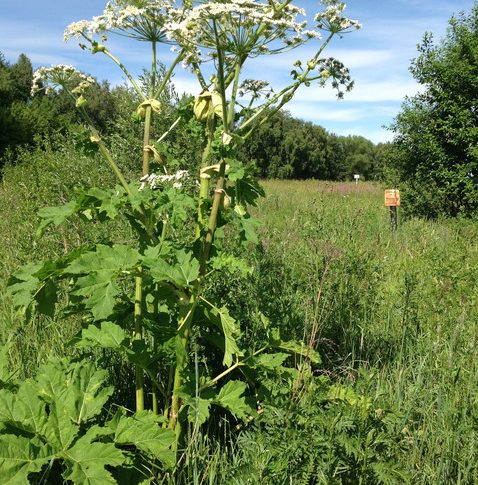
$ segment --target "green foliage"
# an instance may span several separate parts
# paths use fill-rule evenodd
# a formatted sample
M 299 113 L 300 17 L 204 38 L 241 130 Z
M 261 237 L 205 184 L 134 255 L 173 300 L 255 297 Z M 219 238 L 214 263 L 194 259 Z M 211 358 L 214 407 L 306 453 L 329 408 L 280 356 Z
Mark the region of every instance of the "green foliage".
M 56 473 L 61 473 L 64 479 L 79 484 L 92 483 L 118 483 L 111 471 L 120 476 L 133 465 L 134 452 L 145 457 L 159 459 L 165 467 L 173 466 L 173 457 L 170 447 L 174 439 L 174 432 L 160 427 L 160 419 L 148 411 L 129 416 L 119 411 L 115 417 L 103 425 L 101 414 L 113 391 L 112 387 L 105 387 L 106 371 L 97 369 L 93 363 L 87 361 L 73 362 L 63 359 L 51 361 L 40 369 L 35 380 L 25 380 L 12 389 L 2 386 L 0 393 L 0 478 L 3 483 L 26 483 L 35 477 L 49 480 L 57 480 Z M 136 471 L 145 477 L 144 473 Z
M 464 13 L 451 19 L 446 37 L 439 44 L 434 42 L 432 34 L 426 34 L 419 48 L 419 55 L 412 63 L 411 71 L 417 81 L 425 87 L 424 91 L 407 101 L 392 128 L 396 134 L 392 157 L 401 186 L 404 190 L 403 201 L 408 213 L 433 218 L 443 215 L 450 216 L 462 215 L 477 216 L 478 202 L 476 187 L 478 170 L 476 147 L 478 133 L 475 112 L 477 97 L 477 54 L 478 8 L 476 4 L 468 14 Z
M 260 125 L 254 137 L 246 141 L 240 150 L 240 157 L 245 161 L 253 160 L 258 167 L 259 175 L 263 178 L 296 179 L 305 179 L 312 178 L 322 180 L 352 180 L 354 173 L 359 173 L 365 180 L 381 178 L 381 168 L 385 161 L 382 155 L 380 147 L 360 136 L 339 136 L 326 132 L 322 127 L 291 117 L 288 113 L 279 112 L 266 122 Z
M 308 384 L 299 402 L 290 401 L 278 407 L 265 406 L 264 411 L 256 421 L 254 432 L 246 432 L 239 438 L 234 467 L 230 477 L 231 483 L 259 483 L 274 484 L 279 483 L 328 484 L 341 483 L 396 484 L 408 482 L 407 474 L 396 460 L 407 447 L 399 430 L 403 419 L 393 408 L 385 409 L 364 396 L 358 394 L 349 386 L 331 387 L 327 378 L 316 378 Z

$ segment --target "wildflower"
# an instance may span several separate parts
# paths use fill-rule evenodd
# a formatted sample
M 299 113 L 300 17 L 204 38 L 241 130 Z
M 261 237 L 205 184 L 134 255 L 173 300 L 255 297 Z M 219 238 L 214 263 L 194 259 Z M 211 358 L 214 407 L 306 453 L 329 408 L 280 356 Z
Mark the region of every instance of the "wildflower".
M 41 67 L 34 72 L 31 93 L 32 96 L 44 88 L 46 93 L 47 94 L 51 93 L 56 87 L 60 87 L 68 89 L 73 93 L 79 95 L 80 97 L 96 82 L 95 79 L 80 72 L 70 65 L 56 65 L 49 68 L 45 67 Z
M 140 179 L 141 183 L 140 190 L 143 190 L 147 185 L 152 189 L 158 188 L 159 186 L 170 185 L 174 188 L 181 189 L 183 186 L 184 181 L 188 178 L 189 174 L 187 170 L 179 170 L 173 174 L 169 174 L 159 175 L 154 173 L 145 175 Z
M 64 33 L 64 40 L 68 41 L 72 38 L 84 38 L 91 42 L 95 35 L 102 35 L 104 40 L 106 40 L 106 34 L 110 32 L 118 33 L 132 37 L 144 41 L 165 41 L 165 35 L 163 27 L 166 18 L 170 18 L 169 13 L 173 6 L 173 4 L 167 0 L 153 0 L 155 1 L 143 2 L 141 7 L 130 5 L 125 6 L 122 2 L 112 1 L 107 4 L 102 15 L 94 17 L 90 21 L 86 20 L 82 20 L 71 24 L 67 27 Z

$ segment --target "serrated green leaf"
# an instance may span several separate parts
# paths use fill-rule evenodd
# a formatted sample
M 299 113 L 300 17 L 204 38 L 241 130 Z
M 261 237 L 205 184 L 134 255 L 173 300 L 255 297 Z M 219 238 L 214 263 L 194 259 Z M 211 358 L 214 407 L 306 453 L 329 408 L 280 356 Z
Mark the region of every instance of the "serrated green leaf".
M 101 412 L 103 407 L 113 392 L 113 387 L 104 387 L 108 374 L 106 370 L 100 369 L 96 369 L 93 363 L 89 363 L 75 366 L 70 383 L 71 388 L 67 389 L 65 406 L 73 422 L 79 425 L 87 421 Z
M 41 444 L 38 440 L 34 440 L 22 436 L 8 435 L 0 435 L 0 482 L 3 485 L 22 485 L 29 483 L 28 476 L 30 473 L 39 472 L 43 466 L 50 461 L 54 453 L 50 446 Z
M 44 263 L 30 263 L 23 266 L 10 277 L 7 288 L 7 293 L 12 296 L 14 307 L 27 307 L 31 304 L 35 294 L 41 286 L 41 282 L 35 275 L 42 267 Z
M 35 300 L 37 303 L 37 310 L 41 313 L 52 318 L 54 316 L 56 304 L 58 299 L 57 294 L 58 289 L 55 283 L 49 278 L 41 287 L 35 295 Z
M 143 411 L 129 417 L 122 416 L 119 420 L 116 427 L 114 440 L 116 444 L 125 445 L 134 445 L 140 450 L 160 460 L 166 466 L 170 468 L 174 465 L 174 452 L 170 449 L 176 439 L 174 431 L 167 428 L 160 427 L 160 419 L 149 411 Z
M 141 258 L 143 265 L 149 268 L 154 267 L 156 263 L 159 259 L 163 259 L 163 260 L 171 254 L 171 247 L 166 241 L 155 246 L 149 246 L 145 249 Z
M 64 361 L 52 361 L 43 367 L 38 377 L 38 394 L 49 404 L 50 412 L 48 418 L 48 425 L 45 432 L 49 442 L 53 444 L 60 450 L 68 449 L 79 432 L 79 425 L 86 422 L 101 412 L 102 408 L 113 391 L 112 387 L 103 387 L 108 373 L 103 370 L 97 370 L 92 362 L 82 362 L 66 367 Z
M 123 191 L 115 191 L 100 189 L 96 187 L 93 187 L 86 192 L 85 196 L 91 200 L 98 211 L 105 214 L 107 218 L 114 219 L 118 214 L 118 209 L 122 204 Z M 82 209 L 86 205 L 82 202 Z
M 244 420 L 249 415 L 251 415 L 254 411 L 247 403 L 243 395 L 247 387 L 245 383 L 241 381 L 229 381 L 223 386 L 218 394 L 213 401 L 215 404 L 225 408 L 231 412 L 235 416 Z
M 96 246 L 96 250 L 85 253 L 75 260 L 67 267 L 65 272 L 69 274 L 81 274 L 93 272 L 109 272 L 113 274 L 130 269 L 136 265 L 139 259 L 139 254 L 137 250 L 127 245 L 119 245 L 109 246 L 100 244 Z
M 114 433 L 111 429 L 98 426 L 84 426 L 89 419 L 98 415 L 113 389 L 103 387 L 107 373 L 103 370 L 97 370 L 92 362 L 71 363 L 65 360 L 53 360 L 40 369 L 37 382 L 29 380 L 23 382 L 15 393 L 4 389 L 0 391 L 0 421 L 2 425 L 2 433 L 0 437 L 0 483 L 19 484 L 28 483 L 28 474 L 39 472 L 44 464 L 61 459 L 67 467 L 63 477 L 78 484 L 116 483 L 105 466 L 119 466 L 126 460 L 124 454 L 110 442 L 97 441 L 103 437 Z
M 39 399 L 36 386 L 31 381 L 24 381 L 20 386 L 16 394 L 15 405 L 15 411 L 16 419 L 32 429 L 37 434 L 43 434 L 47 421 L 47 415 L 45 411 L 45 404 Z
M 75 275 L 87 274 L 85 276 L 78 278 L 75 284 L 75 289 L 72 294 L 78 296 L 82 296 L 86 298 L 84 302 L 86 308 L 90 310 L 95 320 L 107 319 L 113 312 L 116 301 L 116 296 L 121 292 L 113 280 L 123 271 L 129 270 L 135 266 L 139 259 L 138 251 L 128 246 L 122 245 L 116 245 L 112 247 L 104 245 L 97 245 L 96 250 L 85 253 L 75 260 L 65 269 L 65 273 Z
M 254 244 L 258 244 L 259 240 L 258 241 L 257 229 L 261 223 L 256 219 L 248 217 L 242 217 L 238 219 L 240 220 L 241 228 L 240 235 L 242 240 L 254 243 Z
M 218 254 L 211 259 L 211 264 L 213 269 L 218 270 L 225 270 L 231 273 L 240 272 L 243 277 L 246 277 L 252 273 L 252 267 L 248 265 L 245 260 L 223 252 L 218 252 Z
M 129 339 L 125 331 L 118 325 L 112 322 L 101 322 L 100 327 L 94 325 L 90 325 L 81 331 L 81 338 L 77 345 L 79 347 L 83 347 L 87 346 L 114 349 L 119 350 L 129 345 Z
M 287 358 L 289 354 L 279 353 L 273 354 L 262 354 L 254 358 L 253 361 L 255 367 L 261 367 L 266 369 L 273 370 L 281 367 L 284 362 Z
M 206 422 L 209 417 L 210 413 L 209 409 L 213 399 L 205 399 L 200 397 L 192 396 L 187 399 L 188 409 L 188 418 L 189 422 L 196 426 L 199 426 Z
M 116 484 L 116 482 L 109 471 L 105 470 L 105 466 L 120 466 L 125 460 L 124 454 L 111 443 L 89 443 L 79 439 L 77 443 L 63 454 L 65 463 L 67 468 L 63 475 L 65 479 L 73 481 L 74 484 L 83 485 Z
M 84 301 L 85 306 L 92 314 L 95 321 L 106 319 L 112 314 L 116 303 L 116 297 L 120 292 L 119 288 L 111 281 L 109 272 L 93 272 L 88 275 L 80 278 L 76 282 L 77 289 L 71 293 L 74 295 L 86 297 Z
M 61 224 L 69 217 L 75 213 L 77 209 L 77 202 L 73 200 L 62 206 L 56 207 L 46 207 L 39 210 L 38 214 L 42 220 L 36 232 L 36 237 L 41 237 L 49 225 L 53 224 L 57 226 Z
M 0 422 L 4 423 L 12 433 L 24 435 L 25 433 L 32 435 L 43 429 L 46 420 L 45 405 L 40 401 L 35 393 L 30 393 L 30 383 L 24 383 L 22 387 L 22 391 L 19 396 L 6 389 L 0 390 Z
M 187 287 L 199 277 L 199 261 L 193 257 L 192 253 L 180 250 L 175 253 L 175 263 L 169 263 L 163 259 L 159 259 L 155 261 L 151 261 L 151 275 L 156 282 L 169 281 L 178 287 L 183 288 Z
M 176 253 L 177 262 L 179 266 L 177 269 L 180 275 L 180 277 L 187 287 L 198 278 L 199 274 L 200 265 L 198 260 L 194 258 L 192 252 L 186 252 L 181 250 Z
M 224 338 L 225 345 L 223 363 L 226 367 L 230 367 L 232 364 L 234 355 L 239 356 L 243 355 L 238 346 L 236 339 L 240 334 L 240 331 L 233 317 L 231 317 L 227 308 L 223 307 L 217 310 Z
M 304 343 L 292 340 L 290 341 L 281 341 L 272 346 L 307 358 L 313 363 L 318 365 L 322 363 L 322 360 L 319 353 L 315 350 L 305 345 Z
M 8 383 L 12 377 L 12 373 L 9 370 L 9 360 L 8 355 L 9 351 L 13 344 L 9 342 L 0 347 L 0 390 L 2 387 L 3 383 Z

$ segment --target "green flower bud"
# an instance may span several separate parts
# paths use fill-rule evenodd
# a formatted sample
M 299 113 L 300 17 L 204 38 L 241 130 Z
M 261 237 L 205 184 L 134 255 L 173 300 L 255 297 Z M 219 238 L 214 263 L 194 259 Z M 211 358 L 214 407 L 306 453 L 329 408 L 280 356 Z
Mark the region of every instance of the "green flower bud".
M 76 103 L 75 104 L 77 108 L 84 107 L 87 103 L 87 99 L 82 95 L 76 99 Z
M 106 48 L 106 46 L 102 44 L 94 43 L 91 49 L 91 51 L 94 55 L 95 54 L 99 52 L 105 52 Z
M 137 108 L 136 112 L 137 116 L 142 119 L 144 119 L 145 118 L 146 110 L 144 106 L 142 105 L 141 105 Z
M 212 102 L 212 97 L 211 93 L 207 90 L 203 90 L 201 94 L 196 98 L 194 103 L 193 110 L 195 118 L 199 121 L 206 121 L 210 116 L 210 112 L 213 112 L 214 108 Z

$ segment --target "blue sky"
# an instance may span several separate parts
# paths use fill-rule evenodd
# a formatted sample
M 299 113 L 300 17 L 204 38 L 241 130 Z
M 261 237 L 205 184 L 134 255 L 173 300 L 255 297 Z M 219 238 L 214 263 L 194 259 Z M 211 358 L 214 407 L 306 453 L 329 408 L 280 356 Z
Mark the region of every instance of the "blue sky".
M 404 96 L 416 94 L 418 87 L 408 71 L 410 60 L 416 56 L 416 47 L 425 31 L 432 31 L 438 39 L 445 34 L 448 21 L 452 14 L 471 10 L 474 0 L 349 0 L 347 10 L 348 16 L 363 23 L 363 29 L 335 39 L 326 54 L 338 58 L 349 68 L 356 83 L 354 90 L 346 95 L 345 100 L 337 101 L 332 91 L 313 87 L 303 89 L 288 107 L 293 115 L 319 124 L 332 132 L 343 135 L 354 134 L 365 136 L 375 142 L 391 140 L 393 134 L 382 127 L 390 124 L 399 110 Z M 104 0 L 0 0 L 0 50 L 10 62 L 14 62 L 20 53 L 26 53 L 35 66 L 63 63 L 75 65 L 79 69 L 102 79 L 108 79 L 113 85 L 122 83 L 122 75 L 107 59 L 92 55 L 79 49 L 74 40 L 67 44 L 63 43 L 63 30 L 71 22 L 92 17 L 103 12 Z M 255 61 L 249 68 L 248 77 L 267 78 L 273 86 L 280 87 L 288 76 L 292 64 L 298 56 L 293 52 L 281 57 L 271 56 Z M 112 50 L 137 74 L 149 61 L 149 54 L 142 43 L 126 43 L 112 38 Z M 191 80 L 184 71 L 178 71 L 175 78 L 178 90 L 196 93 Z M 316 11 L 318 2 L 306 1 L 298 2 L 310 12 Z M 164 58 L 170 58 L 168 51 Z

